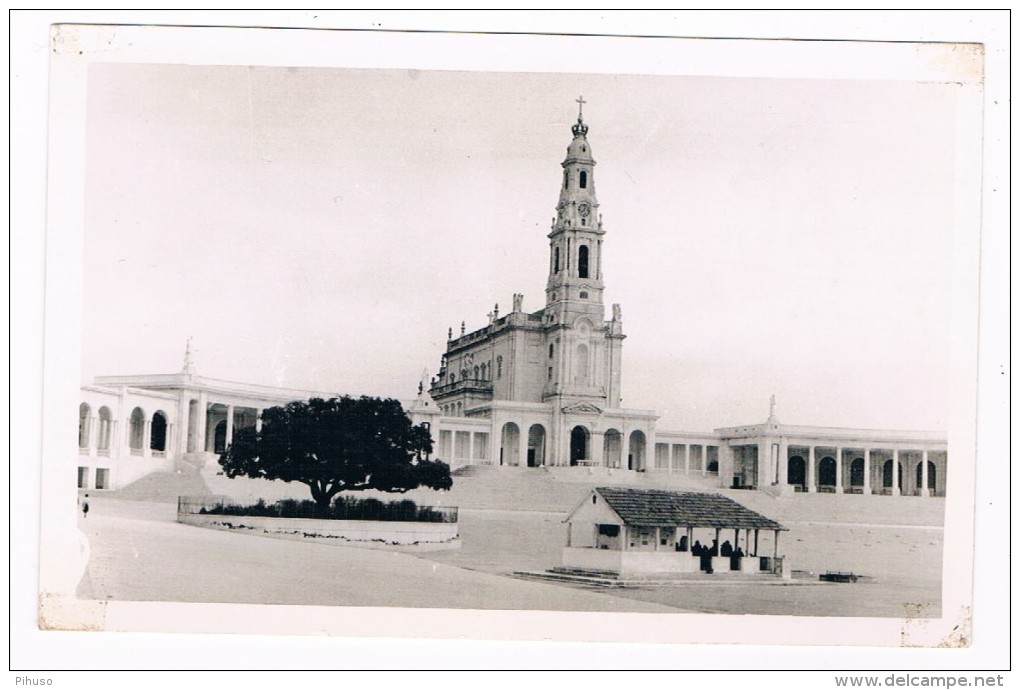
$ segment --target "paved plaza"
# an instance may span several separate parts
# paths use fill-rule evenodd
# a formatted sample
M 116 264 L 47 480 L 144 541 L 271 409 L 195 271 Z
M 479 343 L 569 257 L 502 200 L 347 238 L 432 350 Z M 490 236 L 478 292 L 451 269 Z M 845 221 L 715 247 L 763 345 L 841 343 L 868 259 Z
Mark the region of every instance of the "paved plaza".
M 677 586 L 597 590 L 589 587 L 522 580 L 511 576 L 515 570 L 542 570 L 558 565 L 566 530 L 561 512 L 461 509 L 461 550 L 415 554 L 284 540 L 197 528 L 176 523 L 174 504 L 93 496 L 88 520 L 78 520 L 91 545 L 90 562 L 77 591 L 80 597 L 100 600 L 483 609 L 660 612 L 705 612 L 789 615 L 902 617 L 908 615 L 936 616 L 940 613 L 941 528 L 923 525 L 805 522 L 793 525 L 784 550 L 802 572 L 791 584 L 710 581 Z M 842 568 L 869 576 L 856 585 L 820 584 L 812 572 Z

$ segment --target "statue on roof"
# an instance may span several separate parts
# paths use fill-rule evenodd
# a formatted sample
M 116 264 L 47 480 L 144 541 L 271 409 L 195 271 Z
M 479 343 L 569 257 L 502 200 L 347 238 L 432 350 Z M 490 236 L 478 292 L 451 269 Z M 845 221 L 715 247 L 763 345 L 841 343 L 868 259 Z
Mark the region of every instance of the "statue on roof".
M 193 364 L 191 348 L 192 342 L 192 336 L 189 335 L 186 342 L 186 347 L 182 369 L 183 374 L 190 375 L 194 374 L 194 364 Z

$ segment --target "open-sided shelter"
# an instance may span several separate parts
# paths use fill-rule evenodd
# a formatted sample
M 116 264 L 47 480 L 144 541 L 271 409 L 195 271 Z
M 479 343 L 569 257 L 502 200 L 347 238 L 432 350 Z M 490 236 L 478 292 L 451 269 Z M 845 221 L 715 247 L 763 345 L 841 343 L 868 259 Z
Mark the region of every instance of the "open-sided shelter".
M 563 567 L 628 574 L 711 572 L 739 571 L 743 572 L 790 573 L 778 551 L 779 533 L 787 529 L 781 525 L 723 495 L 614 487 L 600 487 L 592 490 L 567 516 L 568 530 L 567 545 L 563 552 Z M 771 532 L 771 555 L 759 555 L 761 531 Z

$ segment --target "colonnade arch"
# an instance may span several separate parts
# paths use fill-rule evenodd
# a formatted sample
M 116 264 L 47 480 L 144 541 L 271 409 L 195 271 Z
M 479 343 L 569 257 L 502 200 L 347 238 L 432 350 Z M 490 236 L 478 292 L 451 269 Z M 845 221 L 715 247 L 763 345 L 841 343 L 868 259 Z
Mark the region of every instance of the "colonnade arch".
M 97 444 L 97 450 L 109 452 L 112 433 L 112 415 L 108 407 L 102 406 L 99 410 L 99 426 Z
M 527 467 L 540 467 L 545 465 L 545 428 L 540 424 L 535 423 L 530 427 L 528 432 Z
M 151 423 L 150 434 L 150 449 L 159 452 L 165 452 L 167 448 L 167 442 L 168 420 L 166 414 L 162 411 L 158 411 L 154 413 Z
M 79 448 L 87 448 L 89 445 L 89 427 L 91 419 L 91 407 L 86 403 L 82 402 L 79 407 L 79 417 L 78 444 Z
M 630 433 L 628 459 L 628 469 L 633 470 L 640 470 L 644 469 L 645 465 L 646 438 L 644 432 L 640 430 L 636 430 Z
M 787 462 L 787 483 L 794 485 L 804 487 L 806 486 L 807 475 L 805 462 L 803 457 L 798 455 L 793 455 Z
M 837 483 L 837 464 L 835 459 L 830 456 L 825 456 L 819 461 L 818 468 L 818 486 L 835 487 Z
M 916 482 L 916 486 L 921 489 L 925 488 L 934 493 L 937 488 L 937 470 L 934 462 L 928 460 L 928 484 L 926 488 L 924 485 L 923 475 L 924 467 L 924 460 L 917 463 L 915 468 Z
M 508 422 L 503 425 L 501 436 L 500 458 L 499 459 L 500 465 L 519 465 L 520 429 L 516 423 L 512 422 Z
M 139 407 L 135 407 L 132 412 L 129 419 L 129 449 L 132 451 L 142 451 L 145 440 L 145 426 L 146 418 L 143 410 Z
M 606 467 L 615 468 L 621 468 L 623 445 L 623 440 L 621 432 L 615 428 L 611 428 L 606 431 L 604 435 L 603 452 L 604 459 Z
M 893 474 L 894 464 L 893 459 L 888 459 L 883 465 L 882 474 L 883 488 L 889 489 L 894 486 Z M 897 462 L 897 488 L 902 492 L 903 478 L 902 463 Z

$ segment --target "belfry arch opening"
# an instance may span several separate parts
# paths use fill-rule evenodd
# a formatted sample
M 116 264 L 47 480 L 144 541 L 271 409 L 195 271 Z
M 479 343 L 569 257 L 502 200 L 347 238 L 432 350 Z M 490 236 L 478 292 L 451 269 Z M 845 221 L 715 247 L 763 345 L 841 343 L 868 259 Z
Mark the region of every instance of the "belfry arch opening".
M 579 172 L 579 188 L 583 189 L 587 189 L 587 172 L 583 170 Z
M 589 248 L 585 245 L 581 245 L 578 250 L 578 276 L 581 278 L 589 278 Z

